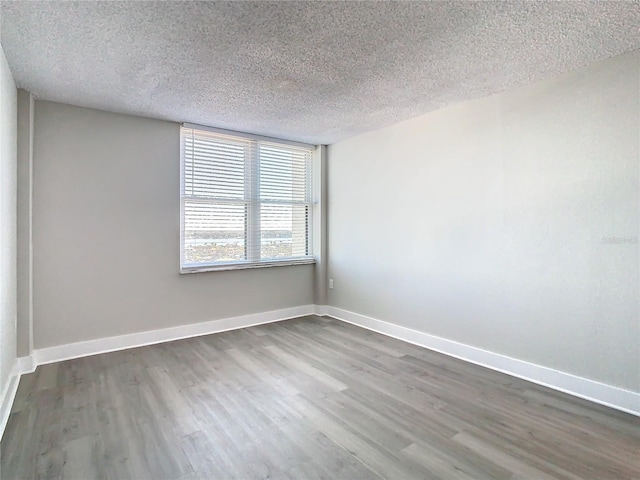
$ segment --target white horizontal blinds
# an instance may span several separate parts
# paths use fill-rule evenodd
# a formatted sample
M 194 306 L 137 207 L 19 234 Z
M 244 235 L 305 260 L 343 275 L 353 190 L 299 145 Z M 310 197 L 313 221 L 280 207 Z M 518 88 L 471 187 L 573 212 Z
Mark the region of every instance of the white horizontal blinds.
M 207 199 L 232 200 L 245 200 L 245 174 L 248 158 L 250 154 L 251 142 L 231 137 L 225 137 L 205 131 L 200 131 L 193 129 L 184 129 L 184 184 L 185 194 L 196 197 L 203 197 Z
M 242 261 L 247 259 L 246 244 L 246 230 L 249 198 L 247 194 L 246 173 L 252 154 L 251 142 L 241 139 L 183 127 L 183 264 Z
M 289 203 L 297 202 L 304 203 L 308 201 L 307 194 L 308 190 L 307 185 L 311 170 L 311 150 L 300 149 L 288 146 L 281 146 L 265 144 L 260 144 L 259 149 L 260 171 L 260 201 L 283 201 Z
M 258 263 L 311 256 L 310 232 L 312 205 L 312 148 L 229 134 L 184 126 L 182 130 L 183 159 L 182 224 L 183 266 L 231 263 Z
M 261 258 L 302 257 L 310 255 L 310 248 L 308 231 L 311 220 L 311 171 L 312 151 L 308 149 L 262 142 L 259 146 L 259 160 L 260 186 L 259 190 L 261 235 Z

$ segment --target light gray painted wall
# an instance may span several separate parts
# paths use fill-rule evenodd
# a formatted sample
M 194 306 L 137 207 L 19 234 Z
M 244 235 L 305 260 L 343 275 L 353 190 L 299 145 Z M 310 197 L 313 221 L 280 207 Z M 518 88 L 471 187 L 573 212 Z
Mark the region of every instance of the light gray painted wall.
M 464 103 L 332 145 L 329 150 L 329 276 L 335 280 L 335 289 L 328 292 L 330 305 L 636 392 L 640 392 L 640 283 L 639 276 L 640 52 L 636 51 L 551 80 L 480 100 Z
M 21 357 L 30 355 L 33 349 L 32 342 L 32 237 L 31 229 L 32 225 L 32 166 L 34 99 L 30 92 L 19 88 L 17 96 L 17 120 L 18 124 L 17 135 L 17 355 Z
M 11 373 L 16 361 L 16 284 L 16 200 L 16 167 L 17 123 L 17 91 L 3 51 L 0 45 L 0 402 L 3 400 Z
M 313 303 L 313 265 L 266 268 L 250 270 L 179 275 L 179 124 L 40 101 L 35 101 L 33 212 L 34 347 L 38 348 L 274 310 Z
M 328 252 L 327 237 L 327 166 L 328 162 L 327 155 L 327 145 L 321 145 L 315 152 L 313 179 L 314 181 L 314 200 L 315 204 L 313 222 L 314 227 L 313 234 L 313 244 L 314 255 L 316 259 L 314 281 L 314 303 L 317 305 L 327 305 L 327 256 Z

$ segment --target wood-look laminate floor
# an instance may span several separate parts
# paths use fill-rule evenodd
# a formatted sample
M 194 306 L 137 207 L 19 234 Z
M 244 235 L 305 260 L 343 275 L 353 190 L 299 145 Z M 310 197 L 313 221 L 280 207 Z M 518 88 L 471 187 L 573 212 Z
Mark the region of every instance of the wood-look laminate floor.
M 23 377 L 1 445 L 1 473 L 3 480 L 42 478 L 182 479 L 271 478 L 312 479 L 433 479 L 640 479 L 640 419 L 331 319 L 310 317 L 47 365 Z

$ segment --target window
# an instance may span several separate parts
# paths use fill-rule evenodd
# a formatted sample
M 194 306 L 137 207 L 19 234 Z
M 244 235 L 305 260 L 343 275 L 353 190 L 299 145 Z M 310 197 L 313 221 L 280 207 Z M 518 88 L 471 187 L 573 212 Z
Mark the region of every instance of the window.
M 313 262 L 311 244 L 312 206 L 312 172 L 313 146 L 189 125 L 181 127 L 182 167 L 181 218 L 181 272 L 187 273 L 199 271 L 218 270 Z

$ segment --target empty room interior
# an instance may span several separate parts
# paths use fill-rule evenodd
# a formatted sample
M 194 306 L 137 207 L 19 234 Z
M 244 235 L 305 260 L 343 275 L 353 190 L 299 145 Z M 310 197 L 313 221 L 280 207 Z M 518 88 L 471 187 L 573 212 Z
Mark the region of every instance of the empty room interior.
M 640 479 L 640 1 L 383 1 L 40 2 L 0 1 L 0 475 L 1 479 Z

